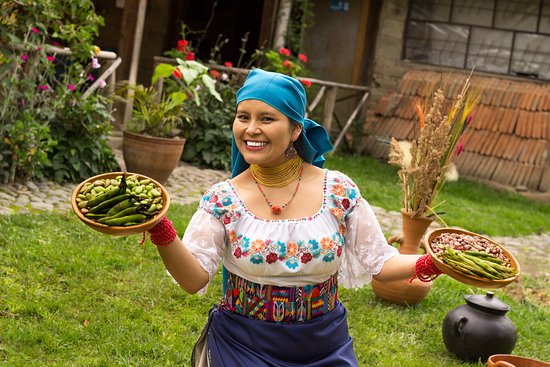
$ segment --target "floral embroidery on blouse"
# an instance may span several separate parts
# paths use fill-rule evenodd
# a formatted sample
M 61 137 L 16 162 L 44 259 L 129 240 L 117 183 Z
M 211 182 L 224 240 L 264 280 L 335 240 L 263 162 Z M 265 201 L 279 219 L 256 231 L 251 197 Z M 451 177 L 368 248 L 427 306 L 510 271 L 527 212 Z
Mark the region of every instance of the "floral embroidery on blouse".
M 338 172 L 325 178 L 324 189 L 323 206 L 320 213 L 327 210 L 338 220 L 337 232 L 317 238 L 305 238 L 293 241 L 274 238 L 259 238 L 257 233 L 250 238 L 251 234 L 239 233 L 237 222 L 243 213 L 248 210 L 239 198 L 237 193 L 228 181 L 221 182 L 211 187 L 204 195 L 199 206 L 222 222 L 227 230 L 227 242 L 234 257 L 242 260 L 247 259 L 253 264 L 272 264 L 279 263 L 292 270 L 296 269 L 302 264 L 306 264 L 314 259 L 324 262 L 329 263 L 342 256 L 342 252 L 345 244 L 346 220 L 348 215 L 356 204 L 360 197 L 359 191 L 356 185 L 345 175 Z M 306 219 L 312 220 L 313 216 Z
M 341 257 L 344 244 L 344 237 L 339 231 L 330 236 L 326 236 L 319 239 L 309 239 L 308 241 L 286 242 L 270 239 L 250 238 L 233 230 L 229 231 L 229 239 L 233 254 L 237 259 L 244 258 L 249 258 L 249 261 L 254 264 L 272 264 L 278 261 L 282 262 L 288 269 L 294 269 L 298 267 L 300 263 L 306 264 L 315 258 L 319 258 L 324 262 L 330 262 L 334 260 L 336 256 Z
M 343 174 L 333 176 L 331 182 L 327 183 L 329 185 L 330 189 L 328 193 L 329 197 L 329 204 L 331 213 L 337 218 L 343 226 L 347 217 L 359 199 L 359 190 L 353 181 Z
M 237 200 L 233 197 L 233 193 L 224 182 L 220 182 L 209 189 L 203 196 L 199 205 L 199 208 L 201 208 L 208 212 L 218 219 L 225 225 L 235 222 L 241 215 L 241 211 L 236 204 Z

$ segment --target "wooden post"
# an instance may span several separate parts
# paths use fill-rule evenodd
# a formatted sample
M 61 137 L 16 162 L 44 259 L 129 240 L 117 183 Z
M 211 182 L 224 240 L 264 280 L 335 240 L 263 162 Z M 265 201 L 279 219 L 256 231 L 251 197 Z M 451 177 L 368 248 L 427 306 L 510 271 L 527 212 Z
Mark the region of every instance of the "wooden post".
M 338 87 L 332 87 L 328 90 L 325 101 L 323 114 L 323 118 L 322 123 L 330 136 L 331 125 L 332 126 L 333 115 L 335 107 L 337 91 L 338 91 Z
M 345 134 L 353 122 L 354 119 L 365 103 L 369 95 L 369 92 L 365 92 L 361 100 L 354 110 L 352 114 L 350 116 L 344 127 L 341 131 L 334 145 L 333 151 L 335 152 L 343 138 Z
M 138 9 L 136 27 L 133 45 L 132 59 L 131 62 L 128 83 L 130 87 L 135 86 L 137 75 L 143 32 L 145 16 L 147 4 L 147 0 L 140 0 Z M 133 89 L 129 87 L 128 91 L 127 100 L 124 117 L 124 122 L 128 121 L 131 118 L 133 106 Z
M 307 109 L 305 116 L 307 118 L 310 112 L 311 114 L 313 111 L 317 106 L 324 94 L 326 90 L 326 86 L 322 86 L 314 99 L 310 105 Z

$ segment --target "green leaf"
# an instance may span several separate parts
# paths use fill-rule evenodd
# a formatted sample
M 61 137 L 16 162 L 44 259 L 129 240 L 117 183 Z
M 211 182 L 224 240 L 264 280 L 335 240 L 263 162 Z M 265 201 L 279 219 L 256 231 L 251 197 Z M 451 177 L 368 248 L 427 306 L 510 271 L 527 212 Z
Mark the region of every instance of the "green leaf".
M 184 102 L 188 97 L 187 93 L 180 91 L 179 92 L 175 92 L 170 94 L 170 99 L 174 101 L 175 103 L 180 104 Z
M 192 82 L 198 77 L 199 73 L 198 71 L 193 69 L 180 67 L 180 71 L 182 72 L 183 79 L 185 82 L 187 86 L 191 86 Z
M 176 68 L 175 66 L 168 64 L 160 64 L 155 68 L 154 73 L 152 79 L 152 84 L 155 84 L 159 78 L 160 77 L 166 78 L 170 77 Z
M 205 74 L 203 75 L 202 76 L 202 81 L 203 83 L 207 88 L 210 94 L 215 97 L 218 101 L 223 102 L 223 101 L 220 95 L 216 90 L 214 81 L 211 77 L 206 74 Z

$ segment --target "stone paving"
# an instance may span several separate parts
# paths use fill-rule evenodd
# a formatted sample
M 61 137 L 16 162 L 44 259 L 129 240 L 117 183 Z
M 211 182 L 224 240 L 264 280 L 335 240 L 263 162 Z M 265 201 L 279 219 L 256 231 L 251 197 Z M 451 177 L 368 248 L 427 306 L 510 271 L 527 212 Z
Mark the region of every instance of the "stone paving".
M 70 197 L 75 184 L 60 185 L 50 182 L 37 183 L 28 182 L 23 184 L 0 186 L 0 215 L 8 215 L 18 213 L 28 213 L 40 211 L 70 211 Z M 230 177 L 229 172 L 206 169 L 200 169 L 189 164 L 181 163 L 176 169 L 166 183 L 166 187 L 170 193 L 172 203 L 187 204 L 198 202 L 204 191 L 212 184 Z M 550 275 L 550 231 L 540 235 L 532 235 L 524 237 L 495 237 L 492 239 L 506 247 L 517 257 L 525 274 L 540 275 Z M 373 207 L 385 233 L 394 234 L 401 234 L 401 215 L 397 212 L 387 211 L 378 207 Z

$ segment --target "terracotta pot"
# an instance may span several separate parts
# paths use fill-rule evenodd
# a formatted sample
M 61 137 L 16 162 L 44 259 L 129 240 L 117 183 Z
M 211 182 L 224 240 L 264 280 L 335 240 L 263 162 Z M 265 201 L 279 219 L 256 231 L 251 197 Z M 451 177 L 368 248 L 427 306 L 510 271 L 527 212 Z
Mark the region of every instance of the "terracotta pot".
M 373 279 L 371 283 L 373 290 L 378 297 L 383 300 L 391 303 L 405 306 L 417 304 L 419 303 L 427 297 L 432 288 L 432 282 L 426 283 L 416 279 L 409 284 L 407 280 L 387 282 L 383 283 Z
M 514 355 L 506 354 L 496 354 L 489 357 L 487 363 L 487 367 L 550 367 L 550 363 L 524 357 Z
M 123 155 L 127 171 L 138 173 L 148 176 L 164 184 L 178 164 L 184 148 L 185 139 L 181 138 L 162 138 L 132 133 L 127 131 L 123 131 L 123 137 L 122 141 Z
M 424 236 L 427 230 L 434 220 L 435 219 L 424 217 L 416 218 L 401 208 L 403 233 L 403 243 L 399 247 L 399 252 L 402 254 L 418 254 L 423 236 Z
M 427 283 L 416 279 L 409 283 L 408 280 L 395 281 L 382 283 L 373 279 L 371 284 L 374 292 L 380 298 L 388 302 L 400 305 L 412 305 L 417 304 L 427 297 L 432 288 L 432 282 Z M 421 241 L 425 233 L 433 220 L 425 217 L 421 218 L 414 218 L 402 209 L 401 211 L 402 215 L 403 241 L 397 250 L 402 254 L 418 254 L 420 249 Z

